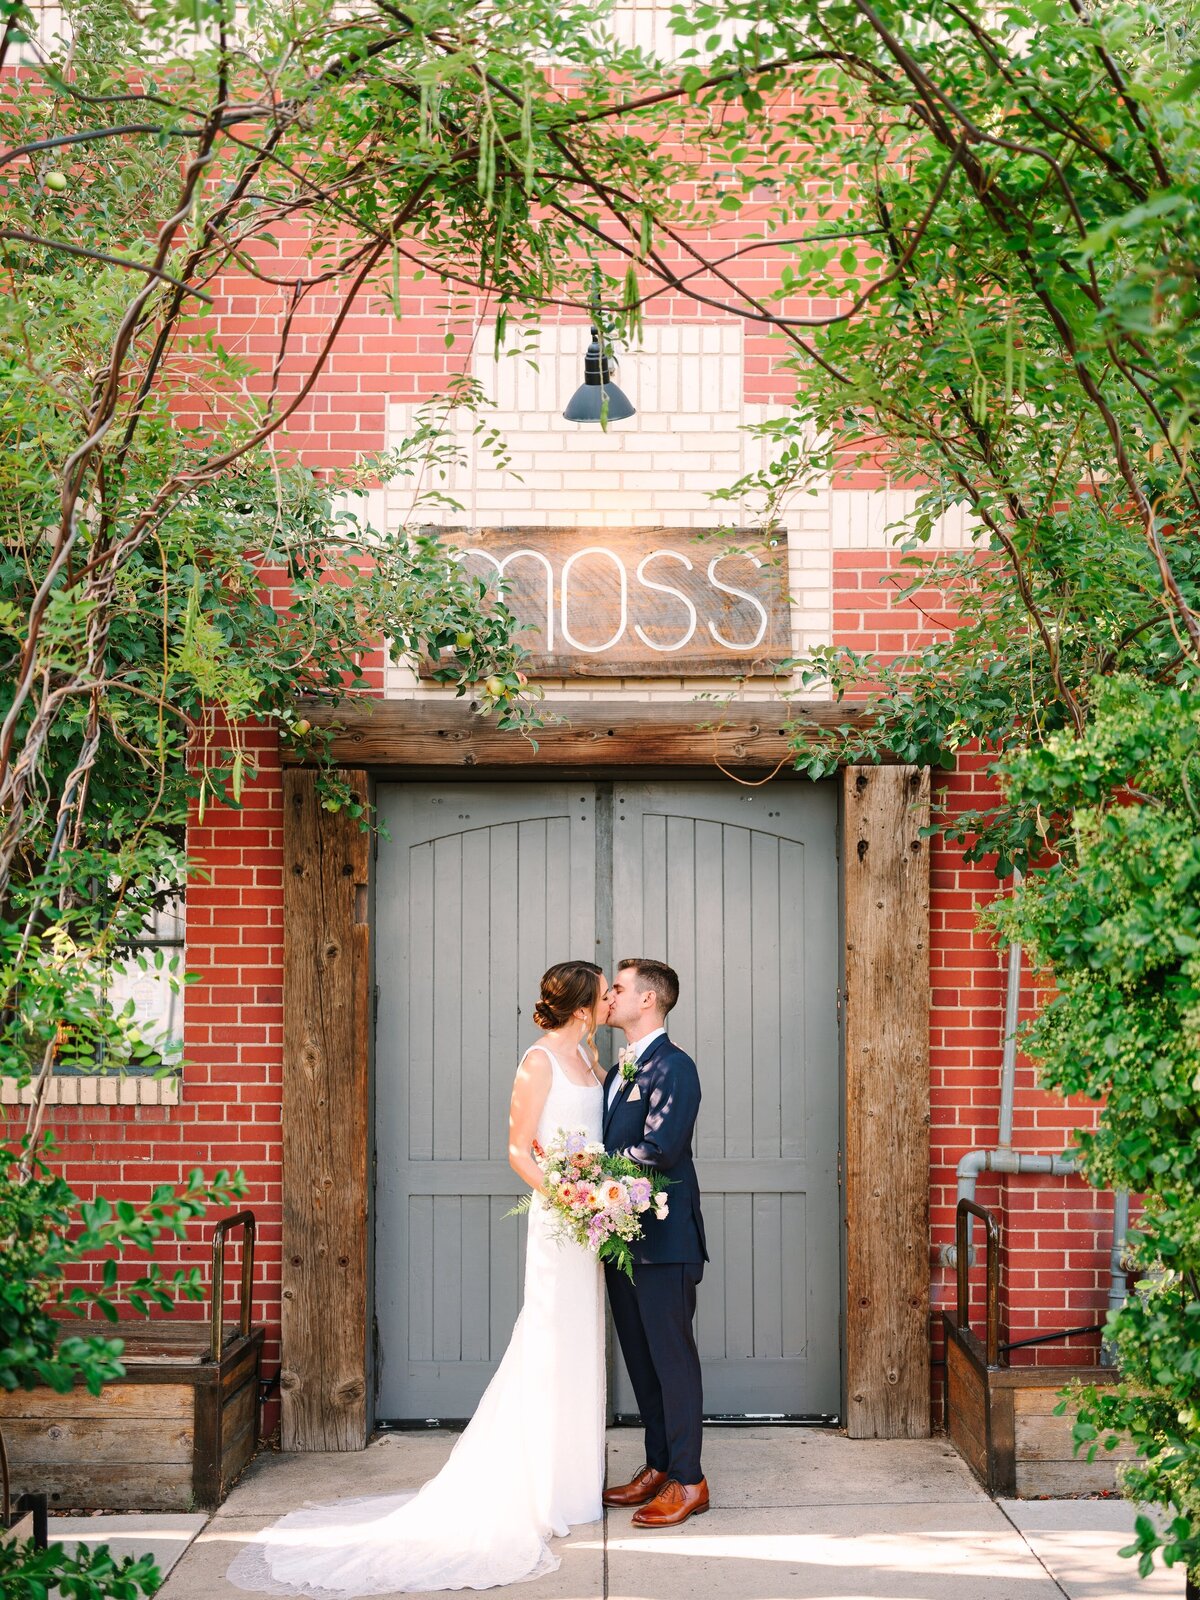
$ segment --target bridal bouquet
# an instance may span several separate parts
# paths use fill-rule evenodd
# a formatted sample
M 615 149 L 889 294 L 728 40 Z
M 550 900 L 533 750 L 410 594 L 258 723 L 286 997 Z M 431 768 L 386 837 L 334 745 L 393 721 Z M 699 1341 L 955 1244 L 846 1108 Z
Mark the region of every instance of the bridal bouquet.
M 667 1193 L 655 1184 L 654 1176 L 624 1155 L 606 1153 L 602 1144 L 588 1140 L 584 1133 L 558 1130 L 546 1149 L 535 1139 L 531 1151 L 544 1176 L 548 1197 L 543 1202 L 552 1214 L 555 1234 L 573 1240 L 633 1278 L 630 1244 L 642 1237 L 642 1216 L 652 1210 L 659 1221 L 668 1215 Z M 531 1194 L 518 1203 L 512 1214 L 528 1211 L 533 1198 Z

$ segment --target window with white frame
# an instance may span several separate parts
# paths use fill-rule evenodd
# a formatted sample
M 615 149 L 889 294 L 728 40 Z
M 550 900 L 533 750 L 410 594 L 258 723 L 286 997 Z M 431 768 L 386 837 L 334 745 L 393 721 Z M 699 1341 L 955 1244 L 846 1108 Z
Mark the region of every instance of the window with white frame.
M 165 1067 L 177 1068 L 182 1064 L 184 999 L 183 986 L 183 960 L 185 944 L 185 911 L 183 899 L 173 899 L 150 914 L 140 935 L 124 944 L 110 965 L 104 996 L 114 1014 L 127 1013 L 127 1027 L 150 1048 L 148 1054 L 132 1064 L 123 1062 L 119 1068 L 108 1060 L 101 1042 L 93 1071 L 154 1075 Z M 59 1067 L 59 1075 L 78 1076 L 86 1069 Z

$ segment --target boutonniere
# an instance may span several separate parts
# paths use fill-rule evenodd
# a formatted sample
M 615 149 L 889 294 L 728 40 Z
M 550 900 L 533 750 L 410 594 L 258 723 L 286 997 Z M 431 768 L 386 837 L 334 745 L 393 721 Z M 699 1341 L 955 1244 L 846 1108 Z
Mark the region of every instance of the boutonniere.
M 633 1045 L 621 1046 L 618 1057 L 618 1066 L 622 1082 L 629 1083 L 636 1077 L 638 1066 L 637 1051 Z

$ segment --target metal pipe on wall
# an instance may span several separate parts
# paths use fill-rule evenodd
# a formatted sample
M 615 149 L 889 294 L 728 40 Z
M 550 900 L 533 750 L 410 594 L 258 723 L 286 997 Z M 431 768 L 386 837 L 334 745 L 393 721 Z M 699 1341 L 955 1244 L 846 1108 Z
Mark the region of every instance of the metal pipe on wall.
M 984 1171 L 1011 1173 L 1045 1172 L 1064 1176 L 1076 1170 L 1070 1157 L 1013 1151 L 1011 1147 L 1014 1115 L 1017 1036 L 1020 1006 L 1022 946 L 1015 941 L 1008 946 L 1008 958 L 997 1148 L 968 1151 L 957 1164 L 957 1200 L 968 1199 L 974 1202 L 978 1175 Z M 957 1244 L 943 1244 L 939 1252 L 939 1263 L 951 1267 L 957 1265 Z M 969 1260 L 974 1260 L 971 1248 L 971 1221 L 968 1215 L 967 1236 Z M 1014 888 L 1022 881 L 1019 873 L 1014 876 Z
M 1069 1175 L 1076 1170 L 1073 1158 L 1067 1156 L 1015 1151 L 1003 1147 L 990 1150 L 980 1149 L 968 1152 L 957 1165 L 957 1199 L 975 1200 L 977 1178 L 981 1172 L 990 1171 L 1011 1174 L 1046 1173 L 1058 1176 Z M 944 1244 L 939 1251 L 939 1263 L 951 1267 L 957 1267 L 957 1244 Z M 970 1223 L 968 1216 L 967 1242 L 969 1262 L 973 1263 Z
M 1128 1295 L 1127 1274 L 1124 1265 L 1124 1255 L 1129 1227 L 1130 1197 L 1128 1190 L 1118 1189 L 1114 1191 L 1113 1234 L 1110 1256 L 1110 1280 L 1107 1307 L 1109 1312 L 1120 1309 Z M 1110 1340 L 1101 1339 L 1100 1365 L 1107 1367 L 1116 1366 L 1116 1348 Z
M 1015 942 L 1009 946 L 1008 974 L 1007 978 L 998 1134 L 998 1145 L 1004 1148 L 1011 1147 L 1012 1141 L 1015 1094 L 1016 1036 L 1019 1022 L 1022 946 Z
M 975 1200 L 977 1178 L 984 1170 L 1010 1174 L 1043 1173 L 1064 1177 L 1076 1171 L 1073 1157 L 1011 1150 L 1015 1099 L 1015 1076 L 1020 1003 L 1022 946 L 1014 941 L 1008 948 L 1008 958 L 997 1148 L 969 1150 L 958 1162 L 956 1200 Z M 1129 1196 L 1126 1191 L 1114 1191 L 1113 1236 L 1110 1254 L 1109 1310 L 1120 1307 L 1125 1301 L 1127 1289 L 1123 1260 L 1129 1217 Z M 957 1243 L 941 1245 L 938 1258 L 941 1265 L 957 1267 Z M 966 1216 L 966 1242 L 969 1265 L 974 1259 L 971 1243 L 971 1216 Z M 1102 1346 L 1101 1365 L 1113 1365 L 1115 1355 L 1109 1346 Z M 1015 875 L 1014 888 L 1022 881 L 1019 873 Z

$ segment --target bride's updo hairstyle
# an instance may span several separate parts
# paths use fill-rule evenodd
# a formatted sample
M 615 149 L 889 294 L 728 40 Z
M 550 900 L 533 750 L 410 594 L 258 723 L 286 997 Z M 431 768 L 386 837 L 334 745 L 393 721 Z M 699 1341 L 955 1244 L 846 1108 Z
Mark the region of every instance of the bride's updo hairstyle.
M 563 1027 L 579 1008 L 593 1009 L 599 997 L 599 985 L 602 969 L 591 961 L 575 960 L 554 964 L 541 978 L 539 998 L 533 1009 L 533 1019 L 542 1030 L 551 1030 Z

